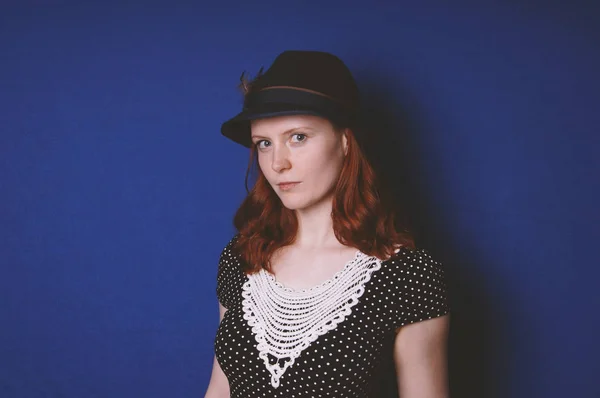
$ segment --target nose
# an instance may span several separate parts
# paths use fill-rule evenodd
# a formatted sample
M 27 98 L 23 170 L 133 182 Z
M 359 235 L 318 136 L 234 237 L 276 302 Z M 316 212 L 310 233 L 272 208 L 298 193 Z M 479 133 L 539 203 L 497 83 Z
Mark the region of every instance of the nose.
M 284 145 L 280 145 L 278 146 L 274 146 L 272 153 L 273 157 L 272 158 L 272 168 L 275 172 L 279 173 L 291 167 L 289 156 L 289 149 Z

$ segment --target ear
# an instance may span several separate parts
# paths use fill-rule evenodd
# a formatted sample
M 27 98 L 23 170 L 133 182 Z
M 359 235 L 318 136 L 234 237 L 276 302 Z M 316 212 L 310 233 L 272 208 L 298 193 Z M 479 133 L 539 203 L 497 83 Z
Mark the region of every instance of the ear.
M 348 150 L 348 144 L 347 133 L 348 129 L 345 129 L 342 135 L 342 144 L 343 146 L 344 154 L 346 157 Z

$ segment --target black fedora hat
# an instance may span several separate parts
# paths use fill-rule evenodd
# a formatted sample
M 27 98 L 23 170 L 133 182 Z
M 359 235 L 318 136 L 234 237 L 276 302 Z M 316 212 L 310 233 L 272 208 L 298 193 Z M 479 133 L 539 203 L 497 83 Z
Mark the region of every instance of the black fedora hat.
M 304 114 L 320 116 L 328 119 L 338 127 L 351 127 L 355 122 L 359 108 L 359 92 L 355 81 L 350 71 L 340 58 L 330 53 L 318 51 L 285 51 L 278 55 L 269 69 L 254 80 L 244 98 L 243 111 L 222 124 L 221 133 L 226 137 L 246 147 L 251 147 L 250 120 L 279 116 Z

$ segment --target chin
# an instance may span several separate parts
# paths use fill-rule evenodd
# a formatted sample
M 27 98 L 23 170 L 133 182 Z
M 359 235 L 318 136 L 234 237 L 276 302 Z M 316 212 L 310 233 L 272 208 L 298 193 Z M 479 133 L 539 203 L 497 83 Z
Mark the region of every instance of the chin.
M 280 198 L 282 205 L 286 208 L 290 210 L 300 210 L 309 207 L 312 203 L 308 202 L 310 201 L 303 200 L 299 198 L 286 198 L 282 199 Z
M 295 211 L 304 210 L 317 206 L 323 205 L 323 200 L 318 200 L 320 199 L 315 200 L 314 197 L 312 200 L 308 199 L 294 198 L 287 198 L 284 200 L 280 200 L 285 208 Z
M 294 201 L 282 201 L 283 206 L 288 209 L 291 210 L 300 210 L 308 206 L 305 205 Z
M 300 210 L 304 210 L 313 207 L 322 205 L 330 200 L 333 200 L 333 195 L 306 195 L 303 193 L 296 193 L 292 195 L 284 194 L 280 196 L 278 195 L 281 202 L 284 207 L 290 210 L 296 211 Z

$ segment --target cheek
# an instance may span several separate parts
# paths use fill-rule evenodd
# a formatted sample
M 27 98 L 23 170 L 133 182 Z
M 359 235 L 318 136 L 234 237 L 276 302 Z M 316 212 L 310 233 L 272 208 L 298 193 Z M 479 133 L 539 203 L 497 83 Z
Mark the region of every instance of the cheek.
M 258 155 L 258 166 L 265 177 L 269 182 L 270 180 L 270 172 L 271 170 L 265 155 Z
M 304 164 L 306 164 L 312 175 L 316 176 L 316 178 L 323 181 L 326 180 L 336 179 L 339 175 L 343 162 L 343 158 L 341 158 L 339 153 L 335 151 L 328 151 L 326 152 L 322 152 L 304 160 Z

